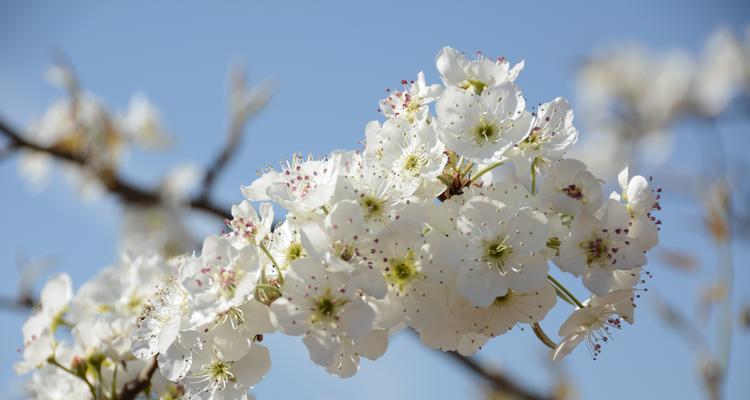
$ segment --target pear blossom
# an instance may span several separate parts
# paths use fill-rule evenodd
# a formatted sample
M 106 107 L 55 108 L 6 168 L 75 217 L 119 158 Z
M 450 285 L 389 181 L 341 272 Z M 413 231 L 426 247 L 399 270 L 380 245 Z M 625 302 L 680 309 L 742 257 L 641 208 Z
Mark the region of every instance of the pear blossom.
M 560 268 L 577 276 L 582 276 L 584 285 L 595 294 L 603 296 L 610 292 L 614 283 L 614 272 L 618 270 L 626 270 L 644 266 L 647 261 L 644 250 L 637 241 L 629 237 L 629 217 L 625 206 L 614 200 L 610 199 L 602 215 L 598 217 L 586 211 L 581 212 L 573 219 L 570 236 L 564 239 L 560 245 L 559 256 L 556 261 Z
M 417 329 L 439 317 L 442 310 L 441 304 L 447 304 L 447 293 L 445 286 L 452 275 L 451 265 L 440 259 L 432 256 L 430 249 L 430 242 L 422 236 L 421 227 L 411 221 L 400 220 L 381 231 L 373 241 L 371 253 L 374 265 L 383 274 L 388 285 L 388 292 L 384 299 L 371 302 L 380 315 L 378 327 L 390 329 L 402 322 Z
M 566 320 L 560 328 L 559 333 L 564 338 L 552 352 L 552 358 L 557 361 L 569 354 L 579 344 L 585 341 L 589 351 L 596 358 L 601 352 L 603 344 L 610 340 L 614 330 L 622 329 L 622 320 L 632 325 L 634 308 L 633 301 L 633 291 L 624 289 L 615 291 L 603 297 L 594 296 L 584 303 L 585 307 L 577 310 Z
M 447 88 L 440 97 L 436 104 L 437 124 L 441 139 L 447 148 L 455 151 L 470 160 L 480 162 L 499 161 L 505 158 L 508 151 L 528 134 L 530 119 L 524 116 L 525 100 L 519 88 L 509 81 L 494 87 L 486 89 L 479 94 L 454 87 Z
M 391 91 L 388 97 L 380 101 L 379 105 L 379 109 L 386 118 L 401 117 L 405 119 L 408 123 L 413 124 L 426 121 L 429 115 L 428 105 L 433 102 L 439 95 L 442 90 L 442 86 L 437 84 L 429 85 L 426 84 L 424 73 L 420 71 L 417 76 L 417 80 L 409 82 L 402 80 L 405 91 Z
M 570 147 L 577 141 L 578 131 L 573 124 L 573 112 L 569 104 L 565 99 L 558 97 L 550 102 L 541 104 L 534 115 L 530 125 L 530 130 L 523 140 L 516 145 L 512 158 L 517 176 L 527 176 L 533 164 L 547 164 L 554 161 L 559 161 Z
M 437 183 L 437 179 L 447 162 L 447 157 L 444 153 L 444 145 L 437 139 L 437 134 L 431 125 L 421 123 L 415 126 L 409 125 L 406 121 L 399 118 L 392 118 L 381 126 L 378 122 L 374 121 L 367 125 L 366 135 L 367 145 L 365 152 L 367 158 L 390 173 L 404 185 L 412 187 L 405 192 L 415 192 L 423 183 L 432 184 Z
M 279 263 L 279 268 L 286 269 L 293 262 L 299 259 L 307 256 L 307 250 L 303 247 L 301 238 L 300 227 L 296 226 L 288 217 L 284 222 L 273 230 L 268 249 L 275 261 Z
M 152 357 L 167 350 L 177 337 L 182 323 L 183 315 L 187 314 L 188 300 L 188 293 L 174 276 L 170 276 L 160 284 L 151 298 L 146 301 L 137 320 L 137 325 L 131 334 L 131 352 L 136 358 L 143 359 Z
M 647 179 L 639 175 L 633 177 L 628 180 L 628 168 L 626 167 L 618 175 L 618 181 L 621 188 L 621 194 L 613 193 L 610 197 L 624 202 L 630 215 L 629 236 L 637 240 L 644 250 L 648 250 L 654 247 L 658 242 L 658 232 L 661 221 L 651 214 L 654 210 L 660 210 L 659 200 L 660 195 L 656 193 L 661 191 L 661 189 L 654 189 L 649 187 L 649 183 Z
M 477 53 L 477 59 L 471 61 L 466 59 L 465 55 L 447 46 L 441 50 L 436 57 L 436 66 L 446 87 L 456 86 L 465 89 L 469 89 L 479 94 L 486 88 L 493 88 L 505 82 L 513 82 L 525 65 L 523 61 L 511 67 L 508 61 L 502 58 L 495 60 L 491 60 Z
M 271 305 L 271 320 L 280 331 L 290 335 L 304 335 L 303 341 L 307 347 L 313 362 L 327 368 L 333 364 L 337 354 L 343 351 L 353 351 L 353 348 L 345 348 L 349 340 L 357 340 L 367 336 L 372 330 L 372 325 L 375 315 L 374 311 L 354 290 L 350 290 L 344 274 L 333 272 L 328 272 L 323 264 L 315 260 L 302 259 L 294 262 L 289 269 L 281 289 L 283 296 Z
M 335 201 L 344 200 L 353 200 L 359 204 L 364 219 L 365 227 L 374 233 L 383 228 L 396 219 L 398 213 L 408 205 L 416 189 L 414 186 L 401 184 L 401 180 L 389 172 L 359 157 L 355 157 L 353 165 L 347 173 L 342 176 L 334 197 Z
M 16 364 L 15 368 L 18 373 L 24 373 L 43 364 L 49 356 L 53 355 L 55 344 L 53 334 L 62 321 L 62 317 L 68 307 L 73 295 L 71 280 L 67 274 L 59 274 L 50 279 L 42 289 L 40 297 L 41 308 L 25 322 L 22 329 L 24 343 L 23 360 Z
M 365 223 L 364 214 L 359 203 L 352 200 L 342 200 L 335 204 L 322 222 L 315 224 L 306 224 L 301 229 L 301 240 L 303 246 L 312 258 L 324 262 L 329 270 L 336 272 L 343 272 L 350 275 L 350 285 L 376 298 L 383 298 L 387 292 L 386 283 L 381 271 L 373 265 L 375 255 L 372 249 L 374 237 L 368 230 L 361 230 Z
M 246 302 L 253 293 L 258 273 L 258 252 L 256 248 L 251 246 L 236 249 L 227 238 L 220 236 L 210 236 L 204 242 L 201 257 L 192 262 L 185 263 L 180 270 L 180 281 L 189 294 L 191 314 L 189 318 L 191 326 L 199 326 L 209 322 L 221 314 L 229 312 Z
M 564 159 L 550 166 L 548 175 L 542 184 L 540 190 L 540 199 L 554 209 L 568 215 L 576 215 L 579 211 L 584 210 L 591 212 L 598 210 L 602 202 L 602 195 L 601 182 L 590 172 L 586 168 L 584 163 L 574 159 Z
M 260 382 L 271 366 L 270 353 L 266 347 L 257 343 L 247 346 L 243 351 L 227 352 L 218 351 L 211 340 L 204 339 L 199 336 L 195 340 L 195 345 L 191 347 L 191 361 L 190 366 L 185 375 L 179 380 L 185 389 L 184 398 L 189 399 L 213 400 L 248 399 L 248 390 Z
M 514 209 L 498 201 L 480 197 L 475 197 L 464 205 L 459 212 L 458 226 L 468 241 L 457 275 L 457 290 L 478 306 L 486 307 L 498 297 L 505 295 L 509 289 L 525 290 L 541 286 L 547 274 L 548 266 L 543 256 L 539 252 L 546 246 L 547 236 L 544 216 L 537 212 L 521 209 Z
M 538 288 L 525 291 L 518 291 L 510 289 L 504 295 L 496 297 L 494 301 L 487 307 L 478 307 L 473 305 L 466 311 L 467 317 L 471 322 L 472 330 L 490 337 L 502 335 L 517 325 L 541 321 L 555 304 L 557 297 L 554 289 L 551 285 L 547 284 Z
M 363 148 L 304 158 L 296 154 L 278 170 L 269 169 L 242 190 L 245 199 L 232 206 L 225 231 L 205 236 L 199 252 L 184 226 L 174 224 L 179 208 L 131 208 L 121 259 L 73 292 L 69 276 L 57 275 L 42 289 L 41 304 L 23 327 L 23 359 L 15 366 L 18 373 L 30 373 L 29 391 L 39 398 L 96 397 L 117 398 L 126 383 L 153 371 L 147 395 L 165 399 L 245 399 L 271 368 L 270 350 L 262 344 L 266 334 L 300 336 L 312 361 L 336 377 L 347 378 L 357 374 L 362 357 L 375 361 L 386 353 L 391 335 L 412 328 L 426 346 L 467 356 L 516 327 L 535 334 L 549 347 L 549 340 L 539 332 L 559 296 L 572 313 L 558 331 L 563 338 L 552 354 L 558 360 L 584 341 L 596 356 L 622 322 L 634 323 L 634 293 L 648 275 L 646 253 L 658 243 L 659 221 L 651 214 L 659 208 L 658 193 L 643 176 L 629 177 L 627 168 L 617 177 L 621 187 L 604 202 L 601 182 L 584 162 L 567 157 L 578 137 L 570 105 L 560 97 L 542 105 L 532 114 L 515 80 L 523 66 L 479 56 L 474 61 L 447 47 L 435 59 L 443 84 L 429 85 L 422 73 L 401 92 L 393 92 L 379 104 L 385 120 L 367 123 Z M 84 105 L 85 129 L 114 129 L 110 134 L 149 135 L 161 129 L 158 113 L 142 99 L 135 99 L 128 116 L 116 124 L 99 103 Z M 42 125 L 52 145 L 101 149 L 96 135 L 72 130 L 68 106 L 57 106 Z M 232 118 L 245 118 L 264 105 L 267 95 L 233 92 Z M 162 184 L 163 197 L 176 205 L 184 203 L 191 174 L 186 174 L 174 184 Z M 564 272 L 584 286 L 570 291 L 555 277 Z M 59 76 L 70 86 L 72 76 Z M 276 212 L 284 218 L 274 225 Z
M 233 205 L 231 210 L 233 219 L 227 221 L 227 225 L 231 228 L 230 237 L 239 242 L 238 244 L 239 248 L 248 243 L 254 246 L 260 243 L 270 235 L 274 216 L 273 209 L 270 203 L 263 203 L 260 208 L 260 214 L 257 213 L 255 209 L 249 201 L 243 201 L 238 205 Z
M 294 155 L 291 160 L 282 165 L 281 172 L 271 170 L 265 173 L 249 186 L 243 188 L 243 192 L 249 201 L 265 201 L 272 200 L 294 212 L 303 213 L 312 212 L 326 203 L 332 197 L 338 175 L 340 157 L 335 155 L 321 160 L 305 159 L 298 155 Z
M 166 146 L 170 140 L 169 136 L 163 126 L 162 118 L 159 112 L 144 94 L 138 93 L 132 97 L 129 103 L 127 112 L 121 117 L 120 122 L 123 132 L 139 144 L 146 148 L 158 148 Z

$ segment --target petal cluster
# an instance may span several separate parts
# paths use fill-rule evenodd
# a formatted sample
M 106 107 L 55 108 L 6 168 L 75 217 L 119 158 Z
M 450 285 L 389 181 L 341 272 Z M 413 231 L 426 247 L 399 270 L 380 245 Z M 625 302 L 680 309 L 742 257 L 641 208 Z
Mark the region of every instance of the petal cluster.
M 504 58 L 492 59 L 479 55 L 474 59 L 447 47 L 435 58 L 442 84 L 428 84 L 423 73 L 400 92 L 392 92 L 379 104 L 386 120 L 367 123 L 363 149 L 335 152 L 319 158 L 295 155 L 278 169 L 268 169 L 242 189 L 245 199 L 232 208 L 225 232 L 205 238 L 200 253 L 174 259 L 175 267 L 156 280 L 140 269 L 138 261 L 106 273 L 83 286 L 70 304 L 69 319 L 80 355 L 100 354 L 112 362 L 143 362 L 156 357 L 165 390 L 176 390 L 189 399 L 244 398 L 269 370 L 271 359 L 262 337 L 274 331 L 301 338 L 313 363 L 342 378 L 356 374 L 362 357 L 374 360 L 385 354 L 390 336 L 406 328 L 417 332 L 427 346 L 468 355 L 517 326 L 533 325 L 536 332 L 559 297 L 572 305 L 571 316 L 558 331 L 563 339 L 551 354 L 556 360 L 571 352 L 578 343 L 587 343 L 595 355 L 620 321 L 633 322 L 633 298 L 647 262 L 646 252 L 658 243 L 659 222 L 652 214 L 659 209 L 657 192 L 646 178 L 623 171 L 618 178 L 620 190 L 603 197 L 604 183 L 582 162 L 565 156 L 578 139 L 570 103 L 558 97 L 530 111 L 516 79 L 524 63 L 512 67 Z M 24 368 L 38 366 L 58 348 L 49 339 L 68 302 L 57 300 L 53 307 L 43 296 L 42 310 L 27 323 Z M 68 279 L 54 278 L 44 291 L 59 299 L 70 299 Z M 559 281 L 580 281 L 587 292 L 581 301 Z M 274 210 L 283 210 L 281 222 L 273 226 Z

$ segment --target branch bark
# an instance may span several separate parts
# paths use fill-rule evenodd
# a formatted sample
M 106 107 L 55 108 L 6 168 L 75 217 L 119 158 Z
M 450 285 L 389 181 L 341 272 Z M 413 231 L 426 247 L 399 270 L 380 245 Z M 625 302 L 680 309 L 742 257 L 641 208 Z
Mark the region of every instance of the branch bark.
M 151 380 L 158 366 L 156 355 L 149 364 L 141 371 L 139 375 L 126 383 L 117 399 L 120 400 L 135 400 L 138 394 L 148 389 L 151 383 Z
M 124 202 L 134 204 L 153 205 L 162 204 L 162 199 L 158 190 L 151 188 L 143 188 L 116 174 L 108 175 L 99 174 L 98 177 L 100 181 L 107 190 Z M 45 153 L 59 160 L 69 162 L 85 168 L 88 164 L 88 160 L 77 154 L 52 147 L 41 145 L 25 138 L 14 128 L 0 118 L 0 132 L 9 139 L 11 148 L 18 149 L 25 149 Z M 205 212 L 223 220 L 229 217 L 228 211 L 229 207 L 224 205 L 220 205 L 207 198 L 198 197 L 188 199 L 187 207 Z
M 497 371 L 493 371 L 488 369 L 472 358 L 464 356 L 456 352 L 451 351 L 444 353 L 480 377 L 494 389 L 517 399 L 532 400 L 552 400 L 553 397 L 544 396 L 533 392 L 522 386 L 503 374 Z

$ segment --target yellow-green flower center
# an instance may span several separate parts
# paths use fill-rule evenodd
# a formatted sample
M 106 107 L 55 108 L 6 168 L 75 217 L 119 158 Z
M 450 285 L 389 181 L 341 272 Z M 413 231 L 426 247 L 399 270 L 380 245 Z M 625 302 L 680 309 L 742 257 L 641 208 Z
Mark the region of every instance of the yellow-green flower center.
M 222 383 L 231 382 L 235 382 L 236 380 L 233 373 L 230 370 L 231 364 L 227 362 L 220 360 L 214 360 L 206 366 L 205 374 L 213 380 Z
M 404 257 L 400 258 L 394 258 L 390 260 L 385 275 L 386 281 L 395 286 L 401 291 L 412 281 L 422 276 L 419 271 L 415 262 L 416 256 L 414 252 L 410 248 L 406 253 Z
M 500 129 L 492 123 L 487 121 L 482 117 L 479 122 L 473 129 L 474 140 L 476 144 L 483 145 L 488 142 L 495 142 L 499 138 L 500 134 Z
M 491 241 L 487 241 L 483 242 L 484 248 L 483 260 L 488 263 L 493 264 L 499 268 L 501 272 L 504 272 L 504 266 L 508 256 L 512 253 L 513 250 L 511 245 L 507 243 L 508 238 L 507 236 Z
M 584 251 L 586 255 L 587 259 L 587 265 L 591 265 L 593 263 L 601 263 L 606 261 L 609 256 L 609 248 L 608 244 L 604 239 L 597 237 L 592 237 L 591 239 L 580 244 L 580 246 Z
M 502 306 L 508 303 L 513 298 L 514 294 L 512 290 L 508 289 L 508 290 L 505 295 L 497 297 L 495 299 L 493 303 L 493 306 Z
M 296 242 L 292 242 L 287 248 L 285 257 L 287 262 L 285 263 L 290 264 L 294 261 L 303 257 L 304 255 L 304 249 L 301 244 L 302 243 Z
M 346 298 L 336 298 L 328 287 L 323 294 L 313 300 L 313 308 L 312 323 L 325 322 L 333 322 L 338 320 L 341 309 L 348 301 Z
M 521 150 L 530 151 L 535 151 L 540 149 L 541 145 L 548 141 L 548 138 L 542 134 L 541 128 L 537 127 L 534 127 L 529 134 L 518 146 Z
M 417 155 L 411 154 L 406 157 L 406 158 L 404 162 L 404 168 L 406 171 L 413 172 L 417 172 L 420 164 L 420 159 Z
M 469 89 L 473 90 L 475 94 L 480 95 L 483 91 L 486 88 L 487 84 L 481 81 L 475 79 L 471 79 L 466 81 L 461 85 L 461 88 L 465 89 Z
M 382 218 L 384 211 L 384 202 L 380 199 L 376 197 L 369 195 L 365 195 L 360 198 L 360 204 L 363 209 L 364 213 L 364 218 L 367 220 L 377 219 Z

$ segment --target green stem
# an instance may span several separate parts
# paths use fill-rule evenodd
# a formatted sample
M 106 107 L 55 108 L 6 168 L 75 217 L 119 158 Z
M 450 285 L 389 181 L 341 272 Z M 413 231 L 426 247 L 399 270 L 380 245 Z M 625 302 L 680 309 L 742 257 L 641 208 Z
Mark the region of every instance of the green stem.
M 557 344 L 549 338 L 543 330 L 538 322 L 534 322 L 532 325 L 532 330 L 537 337 L 544 344 L 551 349 L 555 349 L 557 346 Z
M 490 164 L 480 170 L 473 176 L 470 179 L 471 182 L 475 182 L 478 179 L 483 175 L 497 167 L 503 164 L 503 161 L 499 161 Z
M 61 364 L 52 356 L 47 361 L 51 364 L 59 368 L 77 378 L 82 380 L 87 386 L 92 395 L 92 399 L 97 399 L 97 391 L 93 386 L 86 378 L 79 375 L 70 369 L 66 367 Z
M 279 265 L 269 251 L 264 244 L 261 243 L 259 246 L 260 248 L 270 260 L 277 271 L 280 283 L 283 284 L 284 279 L 283 276 L 281 269 Z
M 551 275 L 547 275 L 548 280 L 557 288 L 561 290 L 563 292 L 580 308 L 585 308 L 585 307 L 569 290 L 552 276 Z
M 438 179 L 439 180 L 446 186 L 449 187 L 452 185 L 450 181 L 448 181 L 445 177 L 441 176 L 439 176 Z
M 536 165 L 538 158 L 536 158 L 532 161 L 531 166 L 531 193 L 533 196 L 536 192 Z
M 115 364 L 112 381 L 111 386 L 111 395 L 113 400 L 117 400 L 117 385 L 116 387 L 117 378 L 119 363 L 115 363 Z

